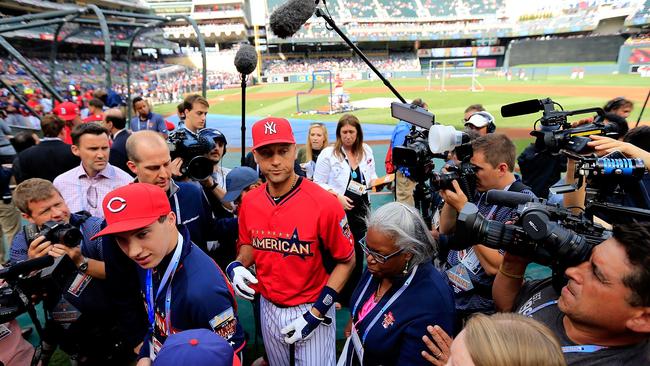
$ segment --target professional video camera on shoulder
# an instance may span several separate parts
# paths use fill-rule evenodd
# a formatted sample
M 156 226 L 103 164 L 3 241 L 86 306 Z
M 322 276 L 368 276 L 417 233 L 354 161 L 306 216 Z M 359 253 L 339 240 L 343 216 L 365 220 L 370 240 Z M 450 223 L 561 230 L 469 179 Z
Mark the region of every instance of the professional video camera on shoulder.
M 571 210 L 555 205 L 547 204 L 546 200 L 532 197 L 522 193 L 499 190 L 490 190 L 485 197 L 488 204 L 517 208 L 517 220 L 511 224 L 486 219 L 479 211 L 476 205 L 468 202 L 459 213 L 455 238 L 449 246 L 456 250 L 462 250 L 479 243 L 494 249 L 500 249 L 516 255 L 526 257 L 537 263 L 551 267 L 556 281 L 560 284 L 565 269 L 579 264 L 589 259 L 593 247 L 612 235 L 608 230 L 588 219 L 582 214 L 574 214 Z
M 423 183 L 428 181 L 432 190 L 449 189 L 453 190 L 452 181 L 456 179 L 467 197 L 473 197 L 476 186 L 476 180 L 474 167 L 470 162 L 473 153 L 469 136 L 463 132 L 457 131 L 453 127 L 436 124 L 434 115 L 422 108 L 412 105 L 394 102 L 391 106 L 392 117 L 414 124 L 410 134 L 406 137 L 404 146 L 397 146 L 392 149 L 393 165 L 401 167 L 408 167 L 412 177 L 415 181 Z M 446 160 L 447 153 L 454 149 L 461 164 L 448 167 L 446 173 L 439 173 L 435 172 L 434 158 Z
M 548 151 L 552 153 L 558 153 L 562 148 L 577 153 L 585 153 L 591 151 L 587 144 L 590 140 L 589 135 L 598 135 L 618 138 L 621 133 L 618 124 L 606 123 L 604 110 L 598 107 L 569 111 L 563 110 L 562 106 L 549 98 L 540 100 L 534 99 L 510 104 L 502 106 L 501 113 L 503 117 L 510 117 L 524 115 L 543 111 L 542 117 L 535 122 L 535 128 L 538 123 L 548 128 L 541 130 L 533 130 L 530 134 L 536 138 L 536 148 L 540 151 Z M 593 122 L 572 128 L 566 117 L 588 113 L 596 113 L 597 115 Z M 555 110 L 556 105 L 561 110 Z
M 214 142 L 202 136 L 193 136 L 183 129 L 178 129 L 170 134 L 167 141 L 172 160 L 180 157 L 183 161 L 180 171 L 182 175 L 198 181 L 206 179 L 213 173 L 214 163 L 206 156 L 214 147 Z

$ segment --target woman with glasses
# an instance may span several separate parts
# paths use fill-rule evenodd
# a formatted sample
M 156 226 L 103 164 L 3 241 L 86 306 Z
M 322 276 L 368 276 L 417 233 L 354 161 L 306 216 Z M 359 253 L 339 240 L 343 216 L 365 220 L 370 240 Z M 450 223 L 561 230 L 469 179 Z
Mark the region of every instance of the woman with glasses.
M 454 303 L 452 291 L 443 277 L 432 264 L 432 258 L 437 250 L 437 245 L 424 221 L 414 208 L 403 203 L 393 202 L 380 207 L 367 218 L 368 232 L 361 244 L 368 266 L 352 296 L 350 303 L 352 319 L 345 332 L 349 337 L 342 355 L 346 365 L 425 365 L 429 363 L 422 355 L 426 348 L 422 337 L 427 331 L 428 324 L 437 325 L 448 333 L 453 335 Z
M 371 147 L 363 143 L 363 132 L 359 120 L 354 115 L 346 114 L 339 119 L 336 131 L 336 141 L 334 145 L 323 149 L 317 160 L 313 178 L 314 182 L 334 194 L 345 209 L 351 232 L 356 242 L 355 247 L 356 259 L 358 264 L 355 268 L 339 298 L 342 305 L 347 306 L 347 302 L 361 275 L 363 260 L 358 240 L 364 236 L 366 231 L 365 218 L 369 209 L 370 204 L 367 191 L 371 185 L 372 181 L 377 178 L 373 153 Z

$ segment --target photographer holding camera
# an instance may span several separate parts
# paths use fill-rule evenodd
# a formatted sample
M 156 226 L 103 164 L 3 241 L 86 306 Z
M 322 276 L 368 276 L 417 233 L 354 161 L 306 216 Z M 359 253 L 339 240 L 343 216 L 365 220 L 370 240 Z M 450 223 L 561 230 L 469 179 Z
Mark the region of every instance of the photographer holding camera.
M 552 285 L 551 279 L 524 282 L 523 277 L 529 259 L 506 253 L 493 285 L 493 296 L 497 311 L 513 311 L 535 319 L 546 325 L 558 336 L 568 365 L 646 365 L 650 363 L 650 223 L 633 223 L 614 226 L 612 236 L 593 248 L 589 260 L 569 268 L 564 272 L 569 282 L 558 292 Z
M 100 229 L 102 219 L 83 213 L 71 213 L 60 193 L 51 182 L 38 178 L 32 178 L 23 182 L 16 187 L 13 200 L 23 216 L 29 222 L 24 231 L 17 234 L 11 246 L 11 259 L 12 263 L 49 255 L 55 257 L 68 256 L 77 268 L 67 275 L 62 283 L 62 294 L 48 293 L 44 305 L 50 315 L 46 323 L 45 342 L 51 345 L 59 344 L 64 351 L 81 364 L 95 365 L 114 364 L 127 360 L 129 356 L 121 346 L 114 323 L 113 311 L 110 307 L 104 281 L 105 273 L 101 241 L 91 239 Z
M 449 281 L 455 292 L 458 329 L 460 329 L 464 320 L 473 313 L 490 313 L 494 312 L 491 290 L 493 280 L 503 259 L 502 252 L 482 245 L 474 245 L 461 251 L 450 249 L 447 259 L 448 267 L 447 273 Z M 473 154 L 470 161 L 474 167 L 477 193 L 470 201 L 476 203 L 481 213 L 490 219 L 505 222 L 511 220 L 515 212 L 514 208 L 487 204 L 485 192 L 493 189 L 520 192 L 534 196 L 531 190 L 517 179 L 513 172 L 515 163 L 515 146 L 509 138 L 502 134 L 488 134 L 472 141 Z M 445 201 L 440 217 L 440 233 L 445 234 L 452 234 L 455 230 L 457 214 L 469 200 L 461 189 L 458 181 L 453 180 L 454 190 L 444 189 L 439 192 Z

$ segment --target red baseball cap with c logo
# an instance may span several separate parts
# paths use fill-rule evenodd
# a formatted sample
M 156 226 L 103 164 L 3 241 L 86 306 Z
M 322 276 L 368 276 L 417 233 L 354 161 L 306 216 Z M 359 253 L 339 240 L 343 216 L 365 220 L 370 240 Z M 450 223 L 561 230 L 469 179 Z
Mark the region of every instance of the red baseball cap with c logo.
M 143 183 L 133 183 L 114 190 L 105 196 L 102 205 L 107 226 L 93 237 L 92 239 L 105 235 L 129 231 L 139 229 L 148 226 L 158 219 L 160 216 L 167 215 L 171 210 L 170 204 L 166 194 L 159 186 Z

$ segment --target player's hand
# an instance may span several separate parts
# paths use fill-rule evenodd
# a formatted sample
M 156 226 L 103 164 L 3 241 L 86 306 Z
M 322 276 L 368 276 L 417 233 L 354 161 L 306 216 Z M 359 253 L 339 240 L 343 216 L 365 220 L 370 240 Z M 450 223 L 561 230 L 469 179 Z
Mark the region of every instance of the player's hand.
M 443 329 L 438 326 L 431 326 L 427 326 L 427 330 L 430 335 L 430 337 L 425 334 L 422 338 L 429 352 L 426 351 L 422 351 L 421 355 L 433 365 L 440 366 L 447 364 L 450 353 L 450 347 L 453 340 L 449 336 Z
M 324 318 L 318 318 L 310 311 L 306 312 L 301 316 L 292 321 L 289 325 L 281 329 L 281 334 L 286 336 L 284 339 L 287 344 L 292 344 L 298 341 L 309 339 L 313 333 L 314 330 L 323 322 Z
M 353 202 L 350 198 L 340 194 L 337 194 L 337 198 L 342 205 L 345 211 L 348 211 L 354 208 Z
M 445 202 L 455 209 L 459 213 L 468 201 L 468 199 L 460 187 L 457 181 L 453 179 L 452 184 L 454 191 L 450 190 L 440 190 L 440 194 L 443 198 Z
M 238 261 L 233 261 L 227 266 L 226 271 L 229 278 L 237 295 L 245 299 L 252 301 L 254 298 L 255 290 L 249 287 L 247 283 L 257 284 L 258 282 L 256 277 Z
M 68 255 L 73 262 L 77 265 L 82 263 L 83 259 L 81 252 L 80 247 L 78 246 L 71 248 L 63 244 L 54 244 L 51 248 L 48 254 L 55 258 L 60 257 L 64 255 Z
M 38 258 L 48 254 L 51 249 L 52 245 L 51 241 L 45 241 L 45 236 L 39 236 L 30 243 L 28 249 L 28 258 L 31 259 Z
M 183 162 L 182 158 L 178 157 L 171 161 L 170 165 L 171 173 L 173 176 L 178 177 L 182 176 L 181 169 Z

